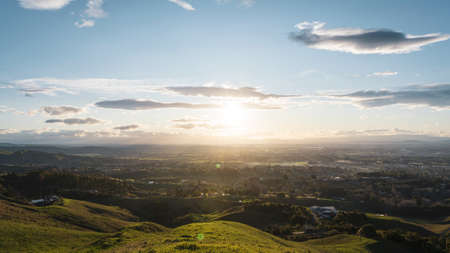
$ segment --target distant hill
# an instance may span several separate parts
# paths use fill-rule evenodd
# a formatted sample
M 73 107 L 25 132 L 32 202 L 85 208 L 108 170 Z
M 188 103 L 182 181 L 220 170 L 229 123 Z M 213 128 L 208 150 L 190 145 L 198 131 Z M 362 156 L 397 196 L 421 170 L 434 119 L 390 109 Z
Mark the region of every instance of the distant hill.
M 64 159 L 66 156 L 62 154 L 52 154 L 44 152 L 35 151 L 21 150 L 22 151 L 17 151 L 11 154 L 0 154 L 0 163 L 5 164 L 51 164 Z

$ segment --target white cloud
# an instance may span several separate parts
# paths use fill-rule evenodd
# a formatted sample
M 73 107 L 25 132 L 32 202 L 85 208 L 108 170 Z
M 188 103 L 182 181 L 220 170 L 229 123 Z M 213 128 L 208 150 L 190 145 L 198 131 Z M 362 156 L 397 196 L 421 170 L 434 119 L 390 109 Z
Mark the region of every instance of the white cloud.
M 41 10 L 56 10 L 60 9 L 69 4 L 72 0 L 18 0 L 21 7 L 28 9 Z
M 180 129 L 189 130 L 197 128 L 212 130 L 217 130 L 227 128 L 226 126 L 217 124 L 203 123 L 178 123 L 171 126 L 174 128 Z
M 36 94 L 41 94 L 54 96 L 58 93 L 75 94 L 83 91 L 105 93 L 126 93 L 139 92 L 143 93 L 148 92 L 156 92 L 155 87 L 153 87 L 151 81 L 143 80 L 131 80 L 117 79 L 95 78 L 73 79 L 43 78 L 34 78 L 30 79 L 16 80 L 11 83 L 23 93 L 29 96 Z
M 250 7 L 254 5 L 256 2 L 256 0 L 238 0 L 240 6 L 246 7 Z M 231 0 L 217 0 L 215 1 L 219 4 L 227 4 L 233 1 Z
M 27 113 L 16 109 L 15 108 L 7 107 L 9 106 L 0 105 L 0 114 L 3 113 L 12 113 L 18 115 L 28 115 L 32 116 L 34 115 L 34 111 L 31 111 Z
M 185 118 L 176 119 L 172 120 L 172 122 L 179 123 L 185 123 L 202 122 L 206 122 L 209 120 L 203 119 L 198 118 L 196 117 L 183 117 Z
M 93 27 L 95 24 L 95 20 L 80 19 L 82 20 L 80 21 L 78 21 L 74 23 L 75 26 L 79 28 Z
M 359 130 L 337 131 L 333 133 L 333 135 L 338 136 L 345 136 L 349 137 L 354 136 L 383 136 L 404 135 L 426 135 L 431 133 L 426 133 L 422 131 L 415 131 L 396 128 L 392 128 L 394 129 L 377 129 Z
M 369 75 L 370 76 L 386 77 L 390 76 L 394 76 L 398 75 L 398 72 L 388 71 L 384 71 L 386 72 L 375 72 Z
M 130 144 L 181 144 L 200 144 L 223 143 L 227 141 L 226 139 L 222 139 L 218 140 L 219 137 L 215 137 L 202 135 L 188 135 L 176 133 L 170 133 L 143 131 L 127 131 L 105 130 L 94 131 L 76 130 L 64 130 L 48 129 L 28 130 L 0 129 L 0 138 L 2 142 L 25 144 L 83 144 L 112 144 L 114 143 L 121 144 L 125 143 Z
M 104 1 L 102 0 L 89 0 L 87 3 L 87 10 L 86 8 L 85 13 L 88 17 L 95 18 L 102 18 L 106 16 L 107 15 L 105 11 L 102 9 Z
M 255 0 L 241 0 L 241 5 L 246 7 L 250 7 L 254 5 L 256 2 Z
M 182 8 L 189 11 L 194 11 L 195 9 L 192 5 L 185 1 L 181 0 L 168 0 L 168 1 L 176 4 Z
M 86 5 L 86 9 L 81 16 L 82 17 L 81 21 L 78 21 L 74 23 L 75 26 L 79 28 L 93 27 L 96 24 L 95 19 L 103 18 L 107 16 L 107 14 L 103 9 L 104 0 L 88 0 Z M 89 18 L 84 18 L 87 17 Z
M 292 33 L 290 37 L 295 41 L 300 42 L 311 48 L 333 51 L 337 51 L 358 54 L 402 54 L 420 50 L 424 46 L 441 41 L 449 40 L 450 36 L 446 34 L 435 33 L 420 35 L 411 35 L 387 29 L 370 29 L 348 28 L 324 29 L 325 23 L 324 22 L 303 22 L 296 25 L 298 32 Z

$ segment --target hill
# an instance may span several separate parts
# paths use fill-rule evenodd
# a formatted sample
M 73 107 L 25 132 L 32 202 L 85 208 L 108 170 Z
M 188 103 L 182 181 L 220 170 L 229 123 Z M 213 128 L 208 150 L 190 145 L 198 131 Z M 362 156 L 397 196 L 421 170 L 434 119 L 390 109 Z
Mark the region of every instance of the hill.
M 69 199 L 64 199 L 62 204 L 43 207 L 37 207 L 25 205 L 5 200 L 0 200 L 0 248 L 9 252 L 176 252 L 297 252 L 321 253 L 338 252 L 412 252 L 394 243 L 377 241 L 372 239 L 343 234 L 322 239 L 303 242 L 287 241 L 253 227 L 241 223 L 230 221 L 217 221 L 188 224 L 171 229 L 151 222 L 137 222 L 135 217 L 125 210 L 116 207 Z
M 4 222 L 10 222 L 50 227 L 63 228 L 86 231 L 107 232 L 115 232 L 125 227 L 133 224 L 137 221 L 137 217 L 133 216 L 127 211 L 116 207 L 101 205 L 89 202 L 69 199 L 63 199 L 59 205 L 52 205 L 44 207 L 38 207 L 26 205 L 5 200 L 0 200 L 0 220 Z
M 450 217 L 444 217 L 431 220 L 418 219 L 404 218 L 394 216 L 390 216 L 384 215 L 382 216 L 374 214 L 366 214 L 369 218 L 371 223 L 375 225 L 380 229 L 385 229 L 402 228 L 406 230 L 412 231 L 427 235 L 428 234 L 444 234 L 450 231 Z

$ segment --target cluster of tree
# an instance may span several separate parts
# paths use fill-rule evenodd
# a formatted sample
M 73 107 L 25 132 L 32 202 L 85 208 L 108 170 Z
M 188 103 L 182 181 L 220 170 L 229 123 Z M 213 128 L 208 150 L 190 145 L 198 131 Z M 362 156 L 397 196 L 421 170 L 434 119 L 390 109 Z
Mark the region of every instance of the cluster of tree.
M 402 229 L 392 229 L 387 227 L 395 227 L 399 224 L 397 222 L 388 220 L 383 223 L 376 223 L 371 224 L 372 220 L 367 217 L 364 213 L 356 212 L 350 211 L 352 212 L 340 212 L 331 220 L 322 222 L 320 226 L 321 229 L 327 231 L 337 231 L 340 233 L 344 233 L 355 234 L 369 238 L 372 238 L 380 240 L 386 240 L 404 244 L 414 248 L 423 250 L 423 252 L 435 253 L 445 252 L 448 246 L 446 244 L 450 239 L 449 235 L 439 237 L 428 232 L 426 235 L 413 231 L 414 228 L 409 229 L 405 227 Z
M 123 181 L 96 175 L 81 175 L 74 173 L 56 170 L 48 170 L 44 171 L 34 171 L 23 174 L 9 173 L 1 177 L 5 189 L 4 194 L 13 197 L 36 198 L 48 195 L 56 194 L 57 195 L 64 195 L 65 192 L 88 192 L 106 195 L 126 195 L 134 190 L 133 186 Z
M 242 212 L 234 214 L 224 218 L 224 219 L 236 221 L 248 224 L 249 225 L 260 228 L 269 233 L 286 238 L 292 234 L 292 232 L 302 229 L 306 224 L 313 225 L 316 223 L 313 215 L 307 208 L 300 206 L 289 204 L 285 204 L 269 202 L 252 202 L 245 205 Z
M 444 235 L 440 237 L 434 236 L 422 236 L 415 232 L 398 230 L 399 229 L 389 230 L 384 230 L 376 232 L 375 235 L 373 233 L 374 227 L 367 229 L 370 225 L 366 225 L 366 233 L 363 234 L 363 236 L 377 238 L 391 241 L 404 244 L 416 249 L 420 249 L 424 252 L 429 253 L 443 253 L 448 252 L 449 248 L 450 236 L 448 235 Z M 367 231 L 371 231 L 370 236 L 366 236 Z M 364 227 L 360 228 L 363 229 Z

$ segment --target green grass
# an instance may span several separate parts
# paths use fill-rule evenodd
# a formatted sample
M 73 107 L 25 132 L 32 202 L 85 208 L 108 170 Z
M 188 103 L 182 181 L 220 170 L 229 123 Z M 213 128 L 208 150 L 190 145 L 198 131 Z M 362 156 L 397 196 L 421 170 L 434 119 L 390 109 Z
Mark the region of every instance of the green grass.
M 30 223 L 45 226 L 57 227 L 81 230 L 86 230 L 100 232 L 116 232 L 123 228 L 134 224 L 137 218 L 127 211 L 117 207 L 101 205 L 89 202 L 67 199 L 63 199 L 63 205 L 53 205 L 45 207 L 38 207 L 26 205 L 0 200 L 0 220 L 9 220 L 21 223 Z
M 388 241 L 379 241 L 362 237 L 351 235 L 341 234 L 322 239 L 311 240 L 303 243 L 306 245 L 315 249 L 319 250 L 320 253 L 388 253 L 392 252 L 399 253 L 410 253 L 421 252 L 408 247 L 406 247 L 400 244 Z
M 96 204 L 90 202 L 64 199 L 64 205 L 53 205 L 46 207 L 38 208 L 39 211 L 46 214 L 53 219 L 79 227 L 99 232 L 115 232 L 125 227 L 133 224 L 133 220 L 137 219 L 127 211 L 114 207 Z
M 102 234 L 93 232 L 81 231 L 53 227 L 41 226 L 34 224 L 26 224 L 9 221 L 0 220 L 0 252 L 76 252 L 78 248 L 89 248 L 89 244 L 101 238 Z
M 369 245 L 374 244 L 377 242 L 374 240 L 362 237 L 347 235 L 336 235 L 328 238 L 312 240 L 305 242 L 304 244 L 317 249 L 321 252 L 352 253 L 367 253 L 372 252 L 365 248 Z
M 175 252 L 196 252 L 200 253 L 213 252 L 230 252 L 238 253 L 249 252 L 298 253 L 371 252 L 375 253 L 396 252 L 410 252 L 399 246 L 389 243 L 348 235 L 339 235 L 322 239 L 300 242 L 287 241 L 247 225 L 238 222 L 218 220 L 209 222 L 193 223 L 171 229 L 151 222 L 134 222 L 135 217 L 127 211 L 114 207 L 101 205 L 83 201 L 64 199 L 64 204 L 45 207 L 34 207 L 0 200 L 0 252 L 79 252 L 83 253 L 106 252 L 160 252 L 164 253 Z M 224 214 L 218 213 L 211 215 L 210 219 L 219 218 Z

